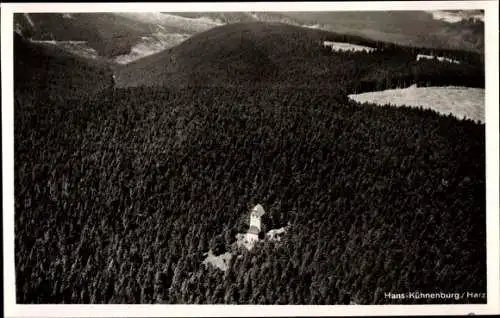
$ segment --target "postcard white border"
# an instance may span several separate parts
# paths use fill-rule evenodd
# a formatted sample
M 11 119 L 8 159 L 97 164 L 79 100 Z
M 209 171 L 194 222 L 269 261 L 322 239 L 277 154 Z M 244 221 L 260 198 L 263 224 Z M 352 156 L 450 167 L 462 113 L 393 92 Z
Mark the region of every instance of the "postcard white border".
M 33 3 L 1 4 L 2 104 L 3 219 L 4 251 L 4 304 L 6 317 L 130 317 L 205 316 L 209 317 L 248 316 L 288 316 L 415 315 L 461 315 L 472 313 L 477 315 L 500 313 L 499 236 L 499 104 L 498 83 L 499 57 L 498 34 L 499 26 L 498 1 L 429 1 L 407 2 L 403 1 L 385 2 L 283 2 L 265 3 L 251 2 L 229 3 L 86 3 L 82 4 L 60 3 Z M 141 12 L 252 11 L 370 11 L 423 10 L 462 9 L 485 9 L 486 110 L 486 163 L 487 185 L 486 205 L 487 209 L 487 284 L 488 303 L 484 305 L 391 305 L 359 306 L 304 306 L 288 305 L 283 306 L 235 305 L 19 305 L 15 303 L 14 234 L 14 160 L 13 119 L 13 12 L 123 12 L 130 11 Z

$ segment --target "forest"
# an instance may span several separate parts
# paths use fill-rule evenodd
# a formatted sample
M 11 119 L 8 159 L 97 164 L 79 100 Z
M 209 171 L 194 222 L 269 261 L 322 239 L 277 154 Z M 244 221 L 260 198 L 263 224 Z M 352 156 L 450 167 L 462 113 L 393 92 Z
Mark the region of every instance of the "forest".
M 121 19 L 115 15 L 102 12 L 98 14 L 92 13 L 73 13 L 66 17 L 62 14 L 48 13 L 42 13 L 29 13 L 29 21 L 22 13 L 14 14 L 14 19 L 15 23 L 19 24 L 25 36 L 32 39 L 36 40 L 79 41 L 84 41 L 100 55 L 106 58 L 112 58 L 124 54 L 128 54 L 135 43 L 145 34 L 146 26 L 129 19 Z
M 155 86 L 165 86 L 173 88 L 196 86 L 285 86 L 334 87 L 346 90 L 350 93 L 409 86 L 416 84 L 422 86 L 458 85 L 472 87 L 484 87 L 484 55 L 472 52 L 453 50 L 420 48 L 370 40 L 357 36 L 339 34 L 317 29 L 310 29 L 278 23 L 237 23 L 211 29 L 193 36 L 174 48 L 143 58 L 115 69 L 120 87 Z M 323 41 L 331 41 L 344 42 L 376 48 L 375 53 L 353 52 L 333 52 L 328 48 L 323 47 Z M 417 54 L 424 54 L 448 57 L 459 60 L 460 64 L 444 63 L 437 60 L 417 61 Z
M 471 63 L 471 72 L 458 77 L 460 69 L 450 64 L 435 72 L 436 60 L 418 64 L 409 71 L 401 66 L 409 60 L 372 55 L 347 54 L 323 55 L 343 80 L 316 86 L 299 80 L 299 73 L 289 73 L 271 85 L 261 82 L 241 88 L 245 80 L 224 83 L 202 82 L 186 87 L 111 87 L 109 69 L 40 51 L 18 41 L 15 64 L 15 243 L 17 302 L 23 304 L 132 304 L 136 303 L 239 304 L 342 304 L 351 301 L 361 304 L 398 304 L 404 301 L 384 298 L 385 292 L 485 292 L 486 286 L 485 199 L 485 125 L 441 115 L 431 110 L 361 104 L 347 100 L 347 93 L 373 85 L 399 85 L 407 75 L 424 73 L 419 79 L 437 84 L 485 85 L 476 64 Z M 226 272 L 202 265 L 203 254 L 221 242 L 228 248 L 237 234 L 248 229 L 248 211 L 259 202 L 265 209 L 264 230 L 292 224 L 281 242 L 263 242 L 240 258 L 234 258 Z M 486 299 L 441 300 L 415 299 L 403 303 L 486 303 Z M 46 72 L 55 65 L 61 68 L 57 73 Z M 89 71 L 79 78 L 75 70 Z M 399 64 L 401 75 L 394 71 Z M 68 87 L 60 86 L 64 78 Z M 366 75 L 357 77 L 355 70 Z

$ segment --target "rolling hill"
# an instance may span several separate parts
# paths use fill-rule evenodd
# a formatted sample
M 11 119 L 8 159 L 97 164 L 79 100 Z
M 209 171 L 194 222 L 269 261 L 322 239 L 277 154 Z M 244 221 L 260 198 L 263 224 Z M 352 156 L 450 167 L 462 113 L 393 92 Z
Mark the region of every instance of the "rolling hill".
M 17 29 L 27 38 L 38 41 L 85 41 L 89 47 L 95 49 L 101 57 L 110 59 L 119 55 L 129 53 L 132 46 L 140 40 L 142 36 L 150 35 L 152 25 L 111 13 L 29 13 L 19 14 L 14 14 L 14 19 Z
M 100 57 L 119 64 L 124 64 L 177 45 L 193 35 L 224 24 L 255 22 L 274 22 L 320 29 L 361 36 L 378 41 L 392 42 L 396 44 L 441 49 L 454 49 L 472 51 L 482 54 L 484 47 L 484 23 L 480 20 L 452 20 L 461 22 L 452 23 L 442 17 L 446 12 L 411 11 L 373 12 L 366 12 L 150 12 L 96 13 L 24 13 L 14 15 L 16 29 L 29 38 L 39 41 L 83 41 L 88 48 L 95 50 Z M 473 14 L 468 12 L 452 13 L 462 18 Z M 481 13 L 474 12 L 473 17 Z
M 195 85 L 219 85 L 233 83 L 238 84 L 270 81 L 278 77 L 278 72 L 283 72 L 290 59 L 300 60 L 307 46 L 314 46 L 314 41 L 320 39 L 320 34 L 326 36 L 326 32 L 313 30 L 308 30 L 285 24 L 241 23 L 214 28 L 189 38 L 179 46 L 116 68 L 118 83 L 123 83 L 127 86 L 148 85 L 178 85 L 182 86 Z M 282 46 L 285 37 L 302 36 L 301 40 L 292 44 L 294 46 Z
M 480 20 L 473 21 L 463 20 L 457 20 L 457 24 L 438 19 L 434 15 L 440 11 L 431 12 L 425 11 L 370 11 L 366 12 L 358 11 L 356 12 L 289 12 L 284 14 L 303 24 L 312 25 L 328 30 L 342 33 L 358 35 L 379 41 L 390 42 L 402 45 L 441 49 L 465 50 L 480 53 L 484 53 L 484 23 Z M 462 15 L 467 17 L 467 10 Z
M 477 12 L 473 10 L 465 10 L 454 13 L 455 18 L 451 24 L 450 20 L 442 19 L 442 16 L 450 13 L 438 11 L 390 11 L 314 12 L 185 12 L 174 14 L 192 18 L 208 17 L 214 20 L 226 23 L 251 22 L 280 22 L 300 26 L 312 27 L 342 33 L 361 36 L 378 41 L 392 42 L 396 44 L 441 49 L 451 49 L 466 50 L 481 53 L 484 49 L 484 24 L 479 18 L 474 21 L 468 21 L 467 17 L 480 17 L 481 12 Z
M 72 96 L 76 98 L 83 96 L 88 96 L 103 90 L 112 84 L 112 71 L 107 64 L 99 61 L 95 61 L 77 56 L 55 46 L 45 46 L 30 42 L 24 39 L 16 33 L 14 33 L 14 48 L 15 52 L 14 59 L 14 87 L 21 92 L 33 92 L 39 93 L 41 97 Z M 20 92 L 20 97 L 25 95 Z
M 461 59 L 463 63 L 459 66 L 448 63 L 440 63 L 435 61 L 417 62 L 415 57 L 420 53 L 430 53 L 429 49 L 406 47 L 370 40 L 357 36 L 348 36 L 323 30 L 307 28 L 281 23 L 248 22 L 223 25 L 192 36 L 181 44 L 170 49 L 115 68 L 118 86 L 206 86 L 229 85 L 333 86 L 346 87 L 350 90 L 364 90 L 382 85 L 380 81 L 383 77 L 385 86 L 406 86 L 412 83 L 426 81 L 443 84 L 444 77 L 452 84 L 459 85 L 466 81 L 472 86 L 484 85 L 483 65 L 479 54 L 462 51 L 444 50 L 440 53 Z M 322 45 L 324 40 L 346 42 L 376 48 L 375 53 L 333 53 Z M 468 77 L 459 76 L 467 71 Z M 387 81 L 387 75 L 392 78 Z

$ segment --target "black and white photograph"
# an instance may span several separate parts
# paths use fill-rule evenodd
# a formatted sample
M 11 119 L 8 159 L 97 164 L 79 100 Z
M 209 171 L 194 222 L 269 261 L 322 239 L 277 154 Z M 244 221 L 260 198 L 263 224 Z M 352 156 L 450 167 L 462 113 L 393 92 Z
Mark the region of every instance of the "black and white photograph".
M 431 9 L 408 2 L 408 9 L 371 9 L 367 6 L 349 10 L 316 9 L 260 9 L 257 4 L 230 11 L 231 6 L 204 3 L 199 11 L 142 6 L 142 10 L 124 9 L 116 2 L 113 10 L 95 11 L 89 3 L 71 11 L 11 8 L 9 34 L 2 28 L 2 41 L 11 36 L 11 79 L 10 104 L 2 103 L 2 113 L 9 112 L 11 122 L 3 133 L 3 148 L 10 147 L 12 164 L 4 167 L 3 182 L 5 211 L 9 210 L 12 237 L 3 243 L 12 245 L 12 294 L 16 305 L 321 305 L 359 307 L 366 305 L 470 305 L 498 307 L 498 282 L 489 282 L 491 244 L 498 249 L 498 193 L 487 201 L 487 191 L 498 191 L 498 169 L 487 164 L 487 153 L 492 151 L 498 160 L 498 102 L 495 112 L 487 113 L 486 84 L 495 65 L 498 90 L 498 27 L 496 31 L 496 63 L 489 65 L 484 11 L 489 1 L 463 2 L 465 8 Z M 493 239 L 487 239 L 488 222 L 497 226 Z M 493 190 L 486 167 L 497 173 Z

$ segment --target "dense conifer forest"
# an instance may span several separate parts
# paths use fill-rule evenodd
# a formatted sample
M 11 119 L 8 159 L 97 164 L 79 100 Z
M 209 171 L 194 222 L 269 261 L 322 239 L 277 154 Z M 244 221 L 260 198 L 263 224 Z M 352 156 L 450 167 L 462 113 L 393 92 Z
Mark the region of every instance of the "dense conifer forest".
M 355 36 L 344 35 L 317 29 L 310 29 L 278 23 L 241 23 L 227 25 L 209 30 L 193 36 L 178 46 L 116 68 L 116 72 L 119 86 L 167 86 L 172 87 L 240 85 L 245 87 L 257 85 L 276 86 L 332 86 L 346 89 L 350 92 L 376 90 L 395 87 L 405 87 L 415 83 L 422 85 L 458 85 L 474 87 L 484 87 L 484 55 L 465 51 L 429 49 L 404 46 L 370 40 Z M 347 42 L 377 49 L 374 53 L 358 52 L 332 52 L 330 48 L 323 47 L 323 41 Z M 460 64 L 444 63 L 437 60 L 417 61 L 417 54 L 426 54 L 453 58 L 459 60 Z
M 17 303 L 76 303 L 317 304 L 340 304 L 351 301 L 361 304 L 436 303 L 486 303 L 486 299 L 389 300 L 383 294 L 389 292 L 486 292 L 485 198 L 485 125 L 440 114 L 430 110 L 356 103 L 346 98 L 351 92 L 412 85 L 456 85 L 484 87 L 484 66 L 480 54 L 456 51 L 433 51 L 437 55 L 461 59 L 460 65 L 435 61 L 417 62 L 414 57 L 423 49 L 371 43 L 385 49 L 375 53 L 334 53 L 321 47 L 316 40 L 338 39 L 339 35 L 272 29 L 270 39 L 260 24 L 251 33 L 232 28 L 246 40 L 235 44 L 226 29 L 201 33 L 200 48 L 213 36 L 226 38 L 216 53 L 204 52 L 205 59 L 187 54 L 186 47 L 198 42 L 196 36 L 171 52 L 183 52 L 173 64 L 177 73 L 164 62 L 168 55 L 158 55 L 130 65 L 120 72 L 122 81 L 136 77 L 137 81 L 113 88 L 111 68 L 43 49 L 16 36 L 15 49 L 15 243 Z M 202 265 L 203 254 L 215 246 L 230 247 L 236 234 L 248 228 L 248 212 L 257 202 L 265 206 L 264 230 L 292 224 L 281 242 L 264 242 L 231 262 L 227 272 Z M 270 41 L 282 40 L 281 50 L 269 47 Z M 289 50 L 301 51 L 293 65 Z M 352 43 L 369 44 L 360 38 L 348 38 Z M 246 72 L 259 63 L 260 67 L 253 73 Z

